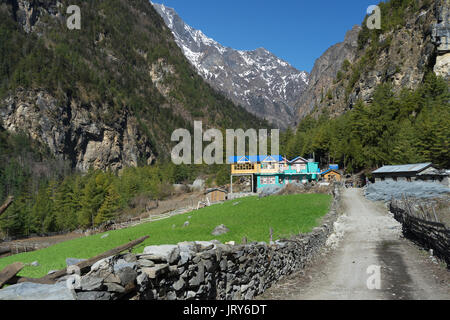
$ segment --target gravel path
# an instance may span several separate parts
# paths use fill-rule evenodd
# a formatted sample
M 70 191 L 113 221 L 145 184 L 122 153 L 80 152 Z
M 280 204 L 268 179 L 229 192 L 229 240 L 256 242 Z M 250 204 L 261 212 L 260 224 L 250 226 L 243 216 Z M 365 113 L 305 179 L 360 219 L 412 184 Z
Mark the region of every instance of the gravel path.
M 357 300 L 376 299 L 400 300 L 409 299 L 450 299 L 450 272 L 441 264 L 430 258 L 428 253 L 402 237 L 401 226 L 383 206 L 378 203 L 371 202 L 363 197 L 360 189 L 346 189 L 343 198 L 346 214 L 340 217 L 336 224 L 336 234 L 329 239 L 330 247 L 324 249 L 322 254 L 307 268 L 282 280 L 263 294 L 257 299 L 289 299 L 293 300 L 324 299 L 338 300 L 343 299 Z M 367 273 L 369 266 L 380 266 L 381 284 L 379 289 L 368 289 L 367 281 L 371 274 Z

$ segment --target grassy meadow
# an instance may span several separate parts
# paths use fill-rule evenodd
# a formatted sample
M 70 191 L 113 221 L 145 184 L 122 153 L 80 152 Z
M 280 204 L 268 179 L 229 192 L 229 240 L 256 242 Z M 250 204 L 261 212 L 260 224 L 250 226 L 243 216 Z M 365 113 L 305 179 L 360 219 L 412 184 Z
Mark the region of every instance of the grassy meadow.
M 297 194 L 293 195 L 273 196 L 264 198 L 250 197 L 218 204 L 195 211 L 176 216 L 163 220 L 152 222 L 120 230 L 108 231 L 108 237 L 102 238 L 103 233 L 67 241 L 36 251 L 11 256 L 0 259 L 0 270 L 9 264 L 19 261 L 24 263 L 39 262 L 39 267 L 26 266 L 18 275 L 32 277 L 40 277 L 46 275 L 48 271 L 65 268 L 65 258 L 89 258 L 143 236 L 150 235 L 149 239 L 132 250 L 137 253 L 142 252 L 145 246 L 161 244 L 175 244 L 182 241 L 207 240 L 217 239 L 222 242 L 233 241 L 239 244 L 244 236 L 249 242 L 256 241 L 269 241 L 269 229 L 274 228 L 274 239 L 285 237 L 295 234 L 309 232 L 319 223 L 321 218 L 328 212 L 332 199 L 330 195 L 320 194 Z M 230 232 L 224 235 L 216 236 L 210 235 L 214 228 L 222 223 L 229 228 Z M 183 227 L 185 221 L 189 221 L 189 226 Z

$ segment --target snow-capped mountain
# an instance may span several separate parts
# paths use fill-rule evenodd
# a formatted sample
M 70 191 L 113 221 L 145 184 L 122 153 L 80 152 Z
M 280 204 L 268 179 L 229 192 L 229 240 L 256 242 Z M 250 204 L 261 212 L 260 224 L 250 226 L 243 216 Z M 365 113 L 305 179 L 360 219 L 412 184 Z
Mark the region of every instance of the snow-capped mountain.
M 201 76 L 215 88 L 223 93 L 235 103 L 240 105 L 259 117 L 267 120 L 279 128 L 284 128 L 294 125 L 296 120 L 296 104 L 307 87 L 310 75 L 304 71 L 300 71 L 262 47 L 252 51 L 242 51 L 223 46 L 214 40 L 208 37 L 201 31 L 193 28 L 185 23 L 173 9 L 160 4 L 152 3 L 154 7 L 164 20 L 169 29 L 173 32 L 176 42 L 182 50 L 187 58 L 196 69 Z

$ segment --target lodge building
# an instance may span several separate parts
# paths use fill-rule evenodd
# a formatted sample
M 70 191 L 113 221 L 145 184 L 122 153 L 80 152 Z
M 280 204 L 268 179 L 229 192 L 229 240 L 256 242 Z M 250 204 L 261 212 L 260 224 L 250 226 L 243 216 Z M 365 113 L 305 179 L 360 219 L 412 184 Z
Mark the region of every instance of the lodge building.
M 231 171 L 230 184 L 232 192 L 233 177 L 249 176 L 251 179 L 251 190 L 254 192 L 268 186 L 276 185 L 281 186 L 292 183 L 305 183 L 311 181 L 317 181 L 320 173 L 318 163 L 311 160 L 307 160 L 301 157 L 296 157 L 295 159 L 289 160 L 279 155 L 259 155 L 257 156 L 246 156 L 230 157 L 229 161 L 231 164 Z
M 449 170 L 440 170 L 434 167 L 432 163 L 428 162 L 428 163 L 409 164 L 399 165 L 387 165 L 380 168 L 372 172 L 376 182 L 388 180 L 397 181 L 421 181 L 438 182 L 450 187 L 449 180 Z

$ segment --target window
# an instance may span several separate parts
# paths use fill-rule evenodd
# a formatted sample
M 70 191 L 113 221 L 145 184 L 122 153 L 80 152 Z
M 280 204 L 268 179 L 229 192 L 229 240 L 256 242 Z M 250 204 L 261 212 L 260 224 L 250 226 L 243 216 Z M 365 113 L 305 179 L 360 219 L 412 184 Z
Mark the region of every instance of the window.
M 273 163 L 262 163 L 261 165 L 261 169 L 266 170 L 274 170 L 275 168 L 275 164 Z
M 236 164 L 234 168 L 237 171 L 245 171 L 254 170 L 254 164 L 248 163 L 244 163 L 246 164 Z
M 272 176 L 268 177 L 261 177 L 261 184 L 264 185 L 275 184 L 276 182 L 276 177 Z

